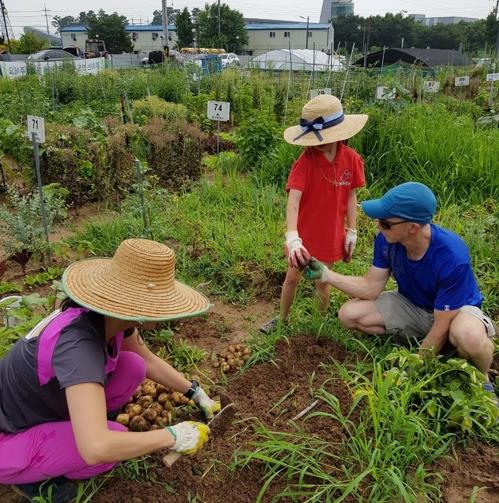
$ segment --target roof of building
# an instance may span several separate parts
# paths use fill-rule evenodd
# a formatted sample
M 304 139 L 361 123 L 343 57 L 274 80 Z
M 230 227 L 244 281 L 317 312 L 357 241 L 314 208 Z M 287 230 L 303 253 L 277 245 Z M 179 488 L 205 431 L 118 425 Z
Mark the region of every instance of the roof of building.
M 259 22 L 257 23 L 247 23 L 245 26 L 246 30 L 306 30 L 308 25 L 308 30 L 326 30 L 330 29 L 330 25 L 326 23 L 314 23 L 298 22 L 276 23 L 271 23 Z
M 457 50 L 447 49 L 423 49 L 411 48 L 405 49 L 389 48 L 384 50 L 384 56 L 382 50 L 369 54 L 368 53 L 366 65 L 370 67 L 381 67 L 382 63 L 385 66 L 402 62 L 410 64 L 419 63 L 427 67 L 432 67 L 449 65 L 454 66 L 463 66 L 469 64 L 469 58 L 461 52 Z M 353 62 L 357 66 L 364 66 L 364 56 Z
M 264 22 L 246 23 L 244 28 L 247 30 L 307 30 L 307 22 L 287 22 L 274 22 L 268 23 Z M 125 32 L 138 32 L 142 31 L 161 32 L 163 29 L 162 25 L 155 24 L 145 25 L 130 24 L 125 26 Z M 66 26 L 60 30 L 61 33 L 66 32 L 86 32 L 88 28 L 82 24 L 75 24 Z M 328 30 L 331 25 L 324 23 L 308 23 L 308 30 Z M 173 24 L 169 24 L 168 27 L 169 31 L 176 31 L 176 26 Z

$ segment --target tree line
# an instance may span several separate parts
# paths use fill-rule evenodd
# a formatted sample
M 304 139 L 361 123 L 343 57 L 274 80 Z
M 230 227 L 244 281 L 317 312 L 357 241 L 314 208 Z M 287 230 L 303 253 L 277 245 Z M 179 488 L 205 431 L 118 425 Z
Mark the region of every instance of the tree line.
M 386 14 L 382 16 L 363 17 L 354 15 L 343 16 L 333 20 L 335 44 L 340 43 L 342 47 L 351 48 L 354 43 L 356 48 L 362 51 L 385 47 L 405 47 L 447 49 L 460 49 L 464 51 L 474 53 L 484 50 L 494 51 L 496 38 L 499 25 L 495 12 L 491 12 L 487 18 L 471 22 L 462 21 L 456 24 L 439 24 L 432 26 L 427 26 L 411 17 L 405 17 L 400 14 Z

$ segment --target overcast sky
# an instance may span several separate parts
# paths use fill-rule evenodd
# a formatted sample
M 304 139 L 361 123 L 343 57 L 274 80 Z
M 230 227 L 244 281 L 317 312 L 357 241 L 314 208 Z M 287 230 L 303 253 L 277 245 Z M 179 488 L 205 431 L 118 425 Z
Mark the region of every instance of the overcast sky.
M 32 25 L 42 28 L 46 26 L 44 7 L 48 10 L 50 27 L 51 16 L 77 15 L 81 11 L 104 9 L 108 13 L 116 12 L 126 16 L 130 21 L 147 23 L 152 17 L 153 10 L 161 10 L 161 0 L 87 0 L 83 1 L 77 0 L 71 2 L 67 0 L 4 0 L 14 32 L 18 36 L 24 25 Z M 483 18 L 491 11 L 496 0 L 354 0 L 355 13 L 362 16 L 375 15 L 382 15 L 387 12 L 397 13 L 402 12 L 424 14 L 428 16 L 459 16 Z M 246 17 L 278 19 L 297 21 L 301 21 L 300 16 L 310 16 L 310 22 L 318 22 L 323 0 L 224 0 L 220 1 L 228 4 L 231 8 L 239 10 Z M 173 4 L 174 8 L 201 8 L 208 2 L 201 0 L 167 0 L 169 6 Z

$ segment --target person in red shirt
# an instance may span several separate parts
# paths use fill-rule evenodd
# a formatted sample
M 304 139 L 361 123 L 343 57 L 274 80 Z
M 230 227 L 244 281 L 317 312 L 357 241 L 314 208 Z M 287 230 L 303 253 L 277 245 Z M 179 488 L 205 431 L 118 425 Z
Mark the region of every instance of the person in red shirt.
M 306 261 L 303 253 L 307 252 L 328 266 L 342 259 L 348 262 L 351 258 L 357 241 L 356 218 L 357 200 L 356 189 L 365 185 L 364 164 L 361 156 L 343 142 L 359 132 L 367 122 L 368 116 L 363 114 L 344 114 L 339 98 L 329 95 L 319 95 L 303 106 L 300 124 L 286 129 L 283 136 L 288 143 L 306 147 L 291 169 L 286 188 L 288 195 L 286 218 L 285 248 L 288 261 L 288 268 L 281 295 L 280 307 L 280 319 L 287 320 Z M 316 281 L 316 289 L 325 311 L 329 305 L 330 285 Z M 262 325 L 261 332 L 271 333 L 277 325 L 279 316 Z

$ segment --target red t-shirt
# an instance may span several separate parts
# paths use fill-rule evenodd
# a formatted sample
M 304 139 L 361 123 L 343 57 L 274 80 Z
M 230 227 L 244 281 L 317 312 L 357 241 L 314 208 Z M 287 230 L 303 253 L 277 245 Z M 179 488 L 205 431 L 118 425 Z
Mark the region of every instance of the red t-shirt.
M 289 175 L 286 190 L 296 189 L 302 192 L 299 206 L 298 223 L 298 232 L 305 246 L 311 255 L 324 262 L 329 263 L 341 260 L 344 256 L 345 221 L 348 198 L 351 190 L 365 185 L 364 166 L 362 158 L 356 151 L 338 141 L 337 153 L 333 162 L 328 161 L 319 150 L 312 148 L 307 148 L 294 164 Z

